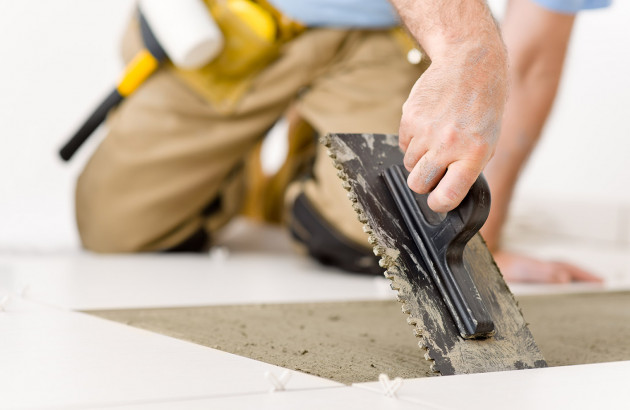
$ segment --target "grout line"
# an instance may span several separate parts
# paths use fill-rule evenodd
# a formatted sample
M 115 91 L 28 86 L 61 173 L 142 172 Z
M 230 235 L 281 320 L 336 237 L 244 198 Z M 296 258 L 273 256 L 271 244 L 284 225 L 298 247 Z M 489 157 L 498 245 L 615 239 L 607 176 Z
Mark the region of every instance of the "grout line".
M 392 398 L 392 400 L 399 400 L 405 403 L 410 403 L 417 406 L 422 406 L 422 409 L 427 410 L 447 410 L 446 408 L 441 406 L 437 407 L 436 404 L 430 403 L 421 398 L 422 402 L 421 404 L 418 400 L 413 400 L 414 396 L 406 395 L 408 396 L 402 395 L 404 396 L 397 396 Z M 370 387 L 361 385 L 365 383 L 353 383 L 351 387 L 378 395 L 386 396 L 386 391 L 379 391 L 375 388 Z M 403 386 L 405 381 L 410 380 L 416 380 L 415 378 L 413 379 L 403 379 Z M 456 376 L 446 376 L 447 378 L 454 377 L 458 377 Z M 433 377 L 428 377 L 425 379 L 430 379 Z M 442 376 L 435 376 L 438 377 L 444 377 Z
M 343 385 L 338 386 L 329 386 L 323 387 L 303 388 L 272 393 L 265 391 L 254 391 L 241 393 L 208 395 L 209 396 L 191 396 L 175 397 L 159 399 L 134 400 L 104 403 L 89 404 L 87 403 L 68 406 L 68 405 L 45 407 L 46 410 L 77 410 L 101 408 L 113 408 L 127 406 L 134 406 L 165 403 L 172 403 L 230 398 L 249 396 L 281 394 L 287 394 L 301 392 L 309 392 L 319 390 L 323 391 L 327 390 L 343 388 L 349 388 L 352 386 Z

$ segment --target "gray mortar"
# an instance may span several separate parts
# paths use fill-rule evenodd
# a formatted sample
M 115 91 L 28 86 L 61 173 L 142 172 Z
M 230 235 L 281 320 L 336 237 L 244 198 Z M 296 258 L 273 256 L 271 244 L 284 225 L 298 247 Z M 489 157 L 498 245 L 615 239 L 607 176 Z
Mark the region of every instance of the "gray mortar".
M 332 139 L 330 135 L 325 135 L 319 140 L 328 150 L 328 154 L 332 161 L 335 168 L 339 170 L 337 174 L 341 181 L 344 189 L 348 191 L 348 196 L 357 215 L 357 219 L 363 224 L 363 230 L 369 233 L 368 242 L 373 245 L 373 251 L 376 256 L 380 257 L 379 264 L 385 270 L 384 275 L 391 281 L 390 286 L 397 293 L 397 299 L 402 305 L 402 312 L 408 315 L 407 324 L 413 327 L 413 334 L 418 339 L 417 344 L 424 353 L 424 357 L 429 364 L 430 374 L 439 375 L 434 362 L 429 353 L 428 345 L 424 338 L 424 331 L 419 323 L 419 319 L 412 316 L 411 310 L 406 304 L 407 297 L 412 293 L 407 281 L 401 278 L 401 274 L 396 267 L 396 260 L 400 252 L 395 245 L 395 241 L 379 229 L 379 235 L 374 234 L 375 229 L 378 229 L 378 225 L 370 224 L 363 208 L 358 202 L 352 187 L 348 182 L 348 175 L 343 171 L 343 167 L 339 159 L 349 160 L 355 158 L 362 162 L 351 149 L 343 146 L 334 153 L 331 149 Z M 387 135 L 385 139 L 386 143 L 393 146 L 398 146 L 398 138 L 394 135 Z M 385 246 L 379 245 L 379 238 L 387 238 L 389 243 Z M 371 147 L 373 151 L 373 140 Z
M 381 372 L 393 377 L 424 377 L 431 374 L 430 365 L 423 357 L 424 352 L 416 347 L 415 339 L 400 316 L 399 304 L 394 301 L 224 306 L 98 311 L 87 312 L 101 317 L 266 362 L 345 383 L 376 381 Z M 520 302 L 533 334 L 550 366 L 558 366 L 626 360 L 630 359 L 630 292 L 574 295 L 553 295 L 521 297 Z

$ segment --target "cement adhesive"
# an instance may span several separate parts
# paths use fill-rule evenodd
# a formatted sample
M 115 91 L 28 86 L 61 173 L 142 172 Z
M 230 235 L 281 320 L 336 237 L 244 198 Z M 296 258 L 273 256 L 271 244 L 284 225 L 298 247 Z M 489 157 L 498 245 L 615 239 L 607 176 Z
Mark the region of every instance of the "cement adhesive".
M 412 327 L 407 325 L 399 303 L 394 301 L 222 306 L 96 311 L 87 312 L 101 317 L 239 355 L 349 384 L 359 382 L 376 381 L 381 372 L 393 377 L 413 378 L 428 376 L 429 367 L 412 333 Z M 517 298 L 537 343 L 550 366 L 630 360 L 630 292 L 565 295 L 528 296 Z

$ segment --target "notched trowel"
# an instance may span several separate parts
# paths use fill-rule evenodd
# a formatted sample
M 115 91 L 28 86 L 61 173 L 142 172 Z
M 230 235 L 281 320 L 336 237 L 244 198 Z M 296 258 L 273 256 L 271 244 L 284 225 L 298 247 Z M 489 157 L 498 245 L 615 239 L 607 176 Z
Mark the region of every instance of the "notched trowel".
M 413 193 L 406 185 L 406 172 L 402 166 L 403 156 L 398 146 L 398 136 L 378 134 L 330 134 L 323 138 L 359 218 L 368 234 L 393 289 L 397 291 L 404 312 L 409 314 L 408 323 L 413 325 L 426 359 L 432 361 L 432 370 L 438 374 L 447 375 L 545 367 L 546 363 L 531 334 L 515 300 L 478 232 L 488 216 L 490 202 L 488 186 L 481 176 L 459 207 L 444 216 L 431 211 L 426 203 L 426 196 Z

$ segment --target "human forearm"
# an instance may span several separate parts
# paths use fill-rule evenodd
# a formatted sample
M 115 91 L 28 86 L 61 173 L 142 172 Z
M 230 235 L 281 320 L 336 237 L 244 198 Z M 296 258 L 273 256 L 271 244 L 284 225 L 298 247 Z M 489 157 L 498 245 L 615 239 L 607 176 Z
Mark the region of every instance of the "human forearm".
M 488 50 L 489 47 L 496 47 L 493 51 L 504 56 L 505 52 L 496 23 L 489 10 L 485 0 L 440 0 L 390 0 L 398 12 L 404 24 L 432 59 L 438 59 L 444 55 L 451 54 L 463 47 L 482 49 Z
M 414 86 L 407 101 L 404 105 L 399 134 L 401 147 L 405 152 L 405 165 L 410 172 L 408 184 L 416 192 L 427 193 L 433 190 L 429 197 L 429 206 L 436 211 L 443 212 L 452 209 L 459 204 L 491 156 L 498 137 L 507 90 L 507 68 L 506 53 L 496 25 L 484 1 L 476 0 L 457 1 L 401 0 L 392 0 L 406 25 L 431 58 L 432 64 Z
M 528 0 L 513 0 L 509 3 L 503 26 L 503 34 L 510 56 L 510 97 L 506 106 L 499 142 L 494 156 L 485 169 L 485 175 L 488 180 L 493 195 L 492 208 L 488 219 L 481 232 L 489 247 L 493 251 L 499 249 L 499 239 L 502 227 L 506 218 L 513 190 L 521 170 L 536 145 L 551 109 L 561 77 L 564 60 L 574 22 L 575 16 L 551 12 Z
M 561 14 L 549 11 L 528 0 L 513 0 L 509 4 L 503 27 L 503 34 L 509 53 L 510 69 L 509 76 L 511 85 L 510 96 L 506 106 L 501 138 L 497 152 L 499 156 L 499 147 L 504 146 L 506 152 L 513 158 L 518 158 L 521 162 L 525 160 L 536 143 L 553 105 L 562 74 L 565 57 L 575 19 L 574 15 Z
M 506 105 L 501 132 L 494 156 L 489 162 L 484 171 L 492 192 L 492 208 L 488 219 L 483 228 L 482 233 L 490 250 L 496 250 L 499 246 L 499 237 L 506 218 L 513 191 L 521 171 L 527 160 L 537 143 L 555 97 L 557 86 L 560 76 L 560 72 L 553 73 L 548 72 L 541 78 L 538 74 L 528 71 L 523 77 L 512 70 L 511 79 L 510 98 Z

